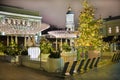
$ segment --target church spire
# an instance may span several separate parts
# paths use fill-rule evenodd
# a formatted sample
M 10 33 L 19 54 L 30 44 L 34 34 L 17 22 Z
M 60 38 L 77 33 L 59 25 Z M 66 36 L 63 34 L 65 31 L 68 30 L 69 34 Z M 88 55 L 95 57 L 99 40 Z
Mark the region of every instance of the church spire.
M 71 6 L 69 4 L 68 10 L 66 14 L 73 14 Z
M 69 4 L 68 11 L 71 11 L 72 9 L 70 5 Z
M 74 31 L 75 30 L 74 27 L 75 26 L 74 23 L 74 13 L 73 13 L 70 5 L 69 4 L 68 10 L 66 14 L 66 27 L 67 31 Z

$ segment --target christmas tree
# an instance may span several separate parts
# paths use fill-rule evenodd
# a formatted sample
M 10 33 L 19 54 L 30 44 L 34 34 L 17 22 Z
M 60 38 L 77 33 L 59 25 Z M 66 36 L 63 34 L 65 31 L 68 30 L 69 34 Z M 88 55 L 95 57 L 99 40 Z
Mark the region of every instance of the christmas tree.
M 77 47 L 85 47 L 83 48 L 87 50 L 87 51 L 91 49 L 94 50 L 101 50 L 101 47 L 104 48 L 103 45 L 105 45 L 105 44 L 102 39 L 102 35 L 100 31 L 101 28 L 103 24 L 103 20 L 101 18 L 97 19 L 96 19 L 94 14 L 95 12 L 94 7 L 88 4 L 87 0 L 84 0 L 82 6 L 83 6 L 83 10 L 81 12 L 79 16 L 79 17 L 78 34 L 77 32 L 78 36 L 78 37 L 75 41 L 76 48 Z

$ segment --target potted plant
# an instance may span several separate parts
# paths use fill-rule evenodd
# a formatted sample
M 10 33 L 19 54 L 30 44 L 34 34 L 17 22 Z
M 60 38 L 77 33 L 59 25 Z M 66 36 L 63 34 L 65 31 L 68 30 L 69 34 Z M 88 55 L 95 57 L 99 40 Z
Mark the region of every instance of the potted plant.
M 71 51 L 71 47 L 68 43 L 64 42 L 62 45 L 62 48 L 64 52 L 70 52 Z
M 61 51 L 60 50 L 56 51 L 52 49 L 51 48 L 49 58 L 60 58 L 62 56 L 60 55 Z
M 12 62 L 18 62 L 18 60 L 16 58 L 17 55 L 19 55 L 19 50 L 18 46 L 13 39 L 12 39 L 9 46 L 6 47 L 4 51 L 7 56 L 6 60 L 7 58 L 7 61 Z
M 4 53 L 5 47 L 3 43 L 4 42 L 0 42 L 0 59 L 3 60 L 5 59 L 5 54 Z
M 61 58 L 61 52 L 59 47 L 57 51 L 53 49 L 50 50 L 50 54 L 47 62 L 48 62 L 48 71 L 50 72 L 54 72 L 58 71 L 58 72 L 63 68 L 64 64 L 63 58 Z
M 3 42 L 0 42 L 0 55 L 4 55 L 5 46 L 4 46 Z
M 50 41 L 48 40 L 43 36 L 40 41 L 40 50 L 41 52 L 39 57 L 43 60 L 47 60 L 48 57 L 52 49 L 51 45 L 52 47 L 52 45 Z
M 40 57 L 42 61 L 43 61 L 43 60 L 47 62 L 45 68 L 48 72 L 55 72 L 56 70 L 61 68 L 61 65 L 63 65 L 63 62 L 60 55 L 61 52 L 58 48 L 57 52 L 53 47 L 52 44 L 49 40 L 44 37 L 42 37 L 40 41 L 40 50 L 41 52 L 39 57 Z
M 28 55 L 28 51 L 25 47 L 24 49 L 20 50 L 21 51 L 20 54 L 21 55 L 25 56 Z

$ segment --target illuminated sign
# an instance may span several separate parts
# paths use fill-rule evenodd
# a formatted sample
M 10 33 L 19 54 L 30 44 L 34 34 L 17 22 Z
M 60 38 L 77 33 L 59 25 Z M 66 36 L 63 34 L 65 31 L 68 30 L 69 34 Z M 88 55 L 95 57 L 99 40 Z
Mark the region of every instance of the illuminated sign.
M 40 48 L 38 47 L 32 47 L 28 48 L 28 54 L 30 57 L 30 59 L 37 59 L 39 57 L 40 53 Z

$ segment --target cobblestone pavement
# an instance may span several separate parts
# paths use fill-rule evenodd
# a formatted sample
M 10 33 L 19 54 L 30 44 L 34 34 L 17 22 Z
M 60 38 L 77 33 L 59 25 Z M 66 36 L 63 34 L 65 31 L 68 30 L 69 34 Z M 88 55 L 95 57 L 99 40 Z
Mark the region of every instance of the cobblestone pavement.
M 99 68 L 94 69 L 80 75 L 80 74 L 76 76 L 73 76 L 71 80 L 120 80 L 120 62 L 118 63 L 112 63 L 108 65 L 103 66 Z
M 0 61 L 0 80 L 55 80 L 53 79 L 58 80 L 60 80 L 54 77 L 51 77 L 49 74 L 42 71 L 38 70 L 31 69 L 26 67 L 18 66 L 15 64 L 13 64 L 5 62 Z
M 60 78 L 56 78 L 58 77 L 51 76 L 51 74 L 43 71 L 31 69 L 26 67 L 18 66 L 15 64 L 8 63 L 6 62 L 0 61 L 0 80 L 120 80 L 120 62 L 118 63 L 117 63 L 106 65 L 102 67 L 96 69 L 90 70 L 82 74 L 76 75 L 74 75 L 70 77 L 64 78 L 66 79 Z

